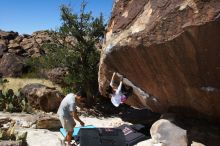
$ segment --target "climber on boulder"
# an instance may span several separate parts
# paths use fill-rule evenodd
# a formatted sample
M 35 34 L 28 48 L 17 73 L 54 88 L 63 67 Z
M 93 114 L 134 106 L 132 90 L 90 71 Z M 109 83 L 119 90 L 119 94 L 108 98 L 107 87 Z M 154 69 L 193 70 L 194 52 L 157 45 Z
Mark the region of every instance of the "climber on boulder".
M 123 77 L 124 76 L 120 77 L 120 83 L 118 87 L 116 87 L 114 86 L 114 82 L 116 74 L 115 71 L 112 76 L 110 84 L 107 88 L 106 93 L 107 91 L 107 94 L 111 96 L 111 102 L 112 102 L 114 106 L 118 107 L 121 103 L 124 103 L 127 99 L 128 97 L 132 95 L 133 89 L 132 87 L 125 87 L 125 85 L 123 83 Z

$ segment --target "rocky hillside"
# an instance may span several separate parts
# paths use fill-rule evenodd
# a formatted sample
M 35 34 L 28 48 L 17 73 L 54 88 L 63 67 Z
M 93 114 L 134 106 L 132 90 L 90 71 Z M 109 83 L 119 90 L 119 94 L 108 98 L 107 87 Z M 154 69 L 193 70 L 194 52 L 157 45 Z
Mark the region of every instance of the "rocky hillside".
M 18 77 L 18 76 L 22 75 L 22 73 L 27 71 L 27 66 L 24 61 L 25 56 L 26 57 L 37 57 L 45 53 L 45 49 L 42 48 L 42 44 L 46 42 L 50 42 L 51 38 L 48 31 L 39 31 L 35 32 L 31 35 L 20 35 L 16 32 L 10 31 L 12 32 L 8 32 L 0 30 L 0 71 L 1 75 L 6 76 Z
M 50 42 L 51 40 L 51 38 L 48 31 L 39 31 L 35 32 L 31 35 L 20 35 L 16 32 L 11 31 L 11 32 L 0 31 L 0 56 L 3 56 L 3 54 L 8 53 L 15 54 L 20 56 L 29 57 L 37 57 L 41 55 L 44 52 L 42 48 L 41 47 L 44 42 Z
M 162 113 L 171 112 L 183 113 L 187 115 L 209 117 L 220 120 L 220 66 L 220 52 L 219 48 L 220 44 L 220 1 L 216 0 L 165 0 L 161 1 L 147 0 L 116 0 L 113 9 L 111 19 L 108 25 L 105 41 L 101 58 L 99 74 L 99 84 L 100 90 L 105 96 L 105 90 L 111 78 L 113 72 L 118 72 L 118 75 L 122 75 L 126 78 L 125 83 L 133 87 L 137 92 L 126 102 L 134 106 L 150 108 L 153 111 Z
M 29 69 L 25 62 L 25 59 L 30 57 L 35 58 L 33 57 L 38 57 L 46 53 L 47 53 L 47 49 L 43 44 L 49 43 L 53 42 L 52 35 L 52 33 L 48 31 L 37 31 L 35 32 L 31 35 L 23 34 L 25 35 L 20 35 L 16 32 L 11 31 L 9 32 L 5 32 L 7 31 L 0 30 L 0 76 L 11 77 L 19 77 Z M 48 77 L 48 78 L 56 83 L 62 83 L 61 78 L 67 73 L 67 69 L 65 68 L 56 68 L 46 73 Z M 72 45 L 75 43 L 75 39 L 72 37 L 69 36 L 62 38 L 60 36 L 59 43 L 68 43 Z

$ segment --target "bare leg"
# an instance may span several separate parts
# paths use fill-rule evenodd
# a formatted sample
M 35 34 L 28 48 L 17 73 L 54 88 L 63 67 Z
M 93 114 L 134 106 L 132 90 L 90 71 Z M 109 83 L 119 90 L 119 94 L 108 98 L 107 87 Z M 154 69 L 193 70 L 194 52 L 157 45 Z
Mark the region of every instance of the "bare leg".
M 68 145 L 69 146 L 71 146 L 72 132 L 74 131 L 68 131 L 66 137 L 65 136 L 65 141 L 67 141 Z

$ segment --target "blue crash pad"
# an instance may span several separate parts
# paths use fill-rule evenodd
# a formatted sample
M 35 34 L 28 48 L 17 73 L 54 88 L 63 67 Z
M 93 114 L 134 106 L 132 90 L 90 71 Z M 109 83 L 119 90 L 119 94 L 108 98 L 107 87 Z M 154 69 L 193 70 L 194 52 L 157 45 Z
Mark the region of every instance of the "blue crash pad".
M 97 128 L 92 125 L 88 125 L 86 126 L 76 127 L 74 128 L 74 132 L 72 133 L 72 137 L 73 137 L 77 135 L 81 127 L 82 128 Z M 60 128 L 60 131 L 63 136 L 66 137 L 66 133 L 67 134 L 64 128 Z

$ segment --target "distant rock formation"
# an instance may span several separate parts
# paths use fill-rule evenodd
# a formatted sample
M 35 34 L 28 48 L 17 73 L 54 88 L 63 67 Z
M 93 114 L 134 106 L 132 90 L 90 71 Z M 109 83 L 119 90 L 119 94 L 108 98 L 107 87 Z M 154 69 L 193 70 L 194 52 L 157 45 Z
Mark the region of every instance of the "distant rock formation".
M 10 31 L 11 32 L 0 31 L 0 50 L 5 53 L 10 53 L 25 57 L 37 57 L 44 53 L 44 49 L 42 48 L 42 44 L 46 42 L 51 42 L 52 40 L 49 31 L 37 31 L 35 32 L 31 35 L 23 34 L 25 35 L 20 35 L 16 32 Z M 1 52 L 0 54 L 1 56 Z
M 183 113 L 187 115 L 202 116 L 220 120 L 220 48 L 220 1 L 215 0 L 209 1 L 202 0 L 198 1 L 190 0 L 165 0 L 161 1 L 147 0 L 116 0 L 114 5 L 112 15 L 107 30 L 105 41 L 102 51 L 99 74 L 99 87 L 102 94 L 105 95 L 105 90 L 109 83 L 113 72 L 117 72 L 131 82 L 133 87 L 137 87 L 143 95 L 137 94 L 129 98 L 127 103 L 134 106 L 148 108 L 155 112 L 165 113 L 172 112 Z
M 20 76 L 28 69 L 24 62 L 24 59 L 32 57 L 33 58 L 38 57 L 47 53 L 48 52 L 48 48 L 42 44 L 49 43 L 53 43 L 52 34 L 50 31 L 39 31 L 33 32 L 32 36 L 26 34 L 20 35 L 16 32 L 11 31 L 9 32 L 5 32 L 7 31 L 0 30 L 0 72 L 3 76 L 12 77 L 18 77 Z M 59 73 L 59 74 L 53 70 L 51 70 L 49 74 L 47 74 L 49 79 L 53 81 L 61 83 L 62 78 L 58 78 L 65 75 L 67 69 L 63 68 L 64 69 L 59 69 Z M 58 41 L 62 44 L 63 43 L 70 43 L 68 44 L 74 45 L 76 41 L 73 37 L 69 36 L 67 36 L 63 38 L 60 37 Z M 18 68 L 16 68 L 17 64 L 19 64 Z M 16 62 L 15 60 L 18 60 L 19 57 L 19 61 Z M 20 66 L 24 65 L 24 67 L 20 67 Z M 60 72 L 62 70 L 66 70 L 66 71 L 64 71 Z M 54 77 L 58 77 L 57 76 L 59 77 L 55 79 Z
M 50 36 L 50 32 L 48 31 L 39 31 L 35 32 L 31 35 L 20 35 L 16 32 L 11 31 L 9 32 L 4 31 L 0 30 L 0 72 L 3 76 L 18 77 L 22 75 L 26 70 L 27 69 L 27 65 L 25 65 L 24 60 L 25 57 L 38 57 L 45 53 L 46 48 L 42 48 L 43 43 L 52 41 Z

